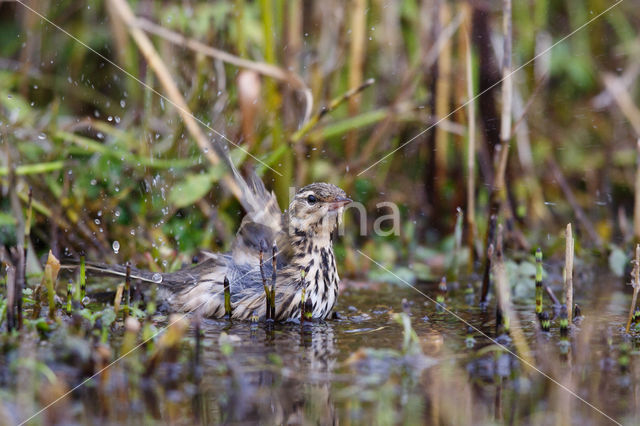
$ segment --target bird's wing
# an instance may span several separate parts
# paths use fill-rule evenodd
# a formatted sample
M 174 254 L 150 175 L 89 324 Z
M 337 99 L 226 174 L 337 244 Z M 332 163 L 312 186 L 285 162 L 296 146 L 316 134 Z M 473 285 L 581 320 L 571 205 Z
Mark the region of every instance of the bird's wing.
M 261 179 L 252 171 L 246 182 L 234 168 L 234 173 L 243 193 L 242 203 L 246 212 L 238 231 L 231 252 L 233 260 L 236 264 L 241 265 L 259 266 L 259 255 L 262 247 L 268 249 L 262 254 L 266 262 L 270 262 L 272 245 L 276 244 L 279 253 L 278 258 L 280 263 L 284 262 L 290 250 L 287 235 L 284 228 L 284 217 L 274 193 L 267 191 Z

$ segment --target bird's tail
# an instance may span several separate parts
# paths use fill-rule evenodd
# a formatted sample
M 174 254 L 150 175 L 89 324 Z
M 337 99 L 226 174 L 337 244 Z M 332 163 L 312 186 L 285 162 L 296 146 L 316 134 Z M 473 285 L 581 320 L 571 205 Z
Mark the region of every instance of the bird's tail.
M 86 262 L 85 267 L 87 274 L 92 275 L 119 277 L 125 278 L 127 275 L 127 266 L 123 265 L 115 265 L 96 262 Z M 163 274 L 153 272 L 130 267 L 129 275 L 131 279 L 138 280 L 149 283 L 162 284 L 164 281 Z M 79 269 L 80 263 L 76 259 L 62 265 L 62 268 L 72 270 Z
M 188 266 L 178 271 L 166 273 L 161 273 L 144 270 L 133 267 L 129 267 L 129 276 L 131 280 L 140 281 L 144 283 L 159 285 L 169 289 L 174 292 L 181 291 L 187 287 L 195 285 L 208 273 L 215 269 L 226 268 L 226 259 L 224 255 L 220 255 L 208 253 L 207 258 L 203 261 L 197 264 Z M 87 275 L 92 275 L 116 277 L 125 279 L 127 275 L 127 266 L 123 265 L 99 263 L 100 262 L 85 262 L 85 268 Z M 78 269 L 80 265 L 76 260 L 63 265 L 62 268 L 67 269 Z

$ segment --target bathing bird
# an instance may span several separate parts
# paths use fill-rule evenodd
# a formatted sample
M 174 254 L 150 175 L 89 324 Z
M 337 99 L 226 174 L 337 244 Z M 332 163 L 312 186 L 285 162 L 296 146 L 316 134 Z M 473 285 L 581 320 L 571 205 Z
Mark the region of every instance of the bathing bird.
M 269 192 L 260 178 L 252 171 L 245 180 L 226 154 L 224 159 L 240 189 L 239 200 L 246 213 L 241 223 L 229 252 L 223 253 L 203 252 L 199 262 L 174 272 L 159 274 L 130 267 L 129 274 L 131 279 L 158 286 L 158 297 L 169 305 L 171 310 L 182 312 L 197 312 L 205 317 L 220 318 L 226 315 L 224 287 L 227 279 L 230 296 L 231 317 L 237 319 L 263 318 L 267 317 L 280 321 L 299 318 L 304 307 L 313 319 L 326 319 L 337 302 L 339 278 L 332 243 L 332 235 L 340 222 L 345 206 L 352 201 L 341 188 L 329 183 L 312 183 L 297 190 L 286 211 L 282 211 L 273 192 Z M 127 273 L 126 266 L 95 263 L 87 263 L 87 272 L 124 277 Z M 274 283 L 275 303 L 271 313 L 267 312 L 266 295 Z

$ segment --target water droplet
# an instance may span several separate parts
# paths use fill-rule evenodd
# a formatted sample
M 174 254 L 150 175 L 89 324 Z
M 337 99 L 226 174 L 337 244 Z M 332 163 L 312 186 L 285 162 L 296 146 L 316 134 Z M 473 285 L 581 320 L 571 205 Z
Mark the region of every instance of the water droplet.
M 40 133 L 38 136 L 39 141 L 40 140 L 44 140 L 46 139 L 46 135 L 44 133 Z
M 100 225 L 100 223 L 101 223 L 99 219 L 95 219 L 94 222 L 96 225 Z
M 112 116 L 108 116 L 107 119 L 107 121 L 111 122 L 112 120 L 113 122 L 113 117 Z
M 118 254 L 120 249 L 120 243 L 116 240 L 117 241 L 113 241 L 112 246 L 113 250 L 115 254 Z
M 161 283 L 162 281 L 162 275 L 158 273 L 154 273 L 152 277 L 152 281 L 155 283 Z
M 125 108 L 126 104 L 125 100 L 120 100 L 120 106 L 123 108 Z

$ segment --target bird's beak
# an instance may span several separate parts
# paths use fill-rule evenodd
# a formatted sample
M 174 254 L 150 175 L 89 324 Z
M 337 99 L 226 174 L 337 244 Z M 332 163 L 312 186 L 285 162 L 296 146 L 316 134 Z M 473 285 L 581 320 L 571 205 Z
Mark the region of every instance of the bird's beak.
M 353 201 L 349 198 L 345 197 L 336 197 L 333 201 L 329 203 L 329 210 L 336 210 L 352 202 Z

